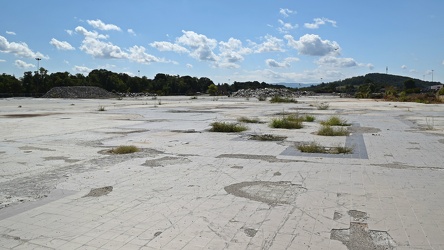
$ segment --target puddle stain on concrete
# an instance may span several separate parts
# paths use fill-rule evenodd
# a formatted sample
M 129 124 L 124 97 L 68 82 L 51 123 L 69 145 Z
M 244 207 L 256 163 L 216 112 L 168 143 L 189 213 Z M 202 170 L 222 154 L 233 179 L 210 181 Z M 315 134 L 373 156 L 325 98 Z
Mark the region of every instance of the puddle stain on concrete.
M 258 230 L 251 228 L 241 228 L 243 229 L 245 234 L 249 237 L 254 237 L 256 234 Z
M 273 206 L 281 204 L 293 204 L 299 194 L 306 192 L 306 188 L 305 188 L 298 184 L 294 184 L 288 181 L 271 182 L 269 181 L 254 181 L 252 182 L 245 182 L 237 183 L 227 186 L 224 188 L 227 193 L 239 197 L 246 198 L 251 200 L 265 203 Z
M 110 193 L 113 189 L 113 187 L 111 186 L 108 186 L 104 187 L 91 189 L 89 193 L 86 195 L 81 198 L 88 197 L 98 197 L 106 195 Z
M 52 161 L 61 160 L 67 163 L 74 163 L 79 161 L 81 160 L 73 159 L 68 158 L 70 157 L 58 156 L 53 156 L 49 157 L 44 157 L 42 158 L 46 161 Z
M 23 146 L 18 148 L 21 150 L 26 151 L 30 151 L 34 150 L 39 151 L 45 151 L 52 152 L 57 150 L 46 148 L 37 147 L 31 146 Z

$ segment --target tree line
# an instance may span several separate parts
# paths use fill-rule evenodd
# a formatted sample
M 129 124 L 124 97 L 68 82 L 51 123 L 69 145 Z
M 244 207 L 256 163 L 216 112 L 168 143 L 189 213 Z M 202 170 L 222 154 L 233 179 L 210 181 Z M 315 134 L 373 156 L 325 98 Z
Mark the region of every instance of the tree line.
M 141 77 L 135 76 L 131 76 L 125 73 L 117 73 L 103 69 L 98 69 L 92 70 L 86 77 L 82 74 L 77 74 L 73 75 L 68 72 L 58 72 L 49 74 L 45 68 L 41 67 L 38 71 L 33 72 L 29 71 L 24 73 L 23 77 L 17 78 L 14 76 L 3 73 L 0 77 L 0 93 L 3 97 L 10 96 L 25 96 L 32 95 L 36 96 L 44 94 L 54 87 L 75 86 L 93 86 L 100 87 L 111 92 L 118 92 L 123 93 L 128 92 L 135 93 L 146 92 L 161 95 L 194 95 L 200 93 L 207 93 L 209 89 L 212 95 L 228 95 L 240 89 L 253 88 L 285 88 L 285 86 L 279 85 L 268 84 L 264 82 L 253 81 L 243 82 L 235 82 L 231 85 L 224 83 L 215 85 L 213 81 L 206 77 L 197 77 L 173 75 L 159 73 L 155 75 L 154 79 L 149 79 L 145 76 Z

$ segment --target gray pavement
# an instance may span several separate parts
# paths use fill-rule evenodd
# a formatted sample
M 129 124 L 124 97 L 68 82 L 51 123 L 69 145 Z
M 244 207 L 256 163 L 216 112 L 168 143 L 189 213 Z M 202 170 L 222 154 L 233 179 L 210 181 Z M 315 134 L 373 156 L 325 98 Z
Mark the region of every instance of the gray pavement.
M 0 249 L 437 249 L 444 250 L 444 106 L 324 97 L 301 97 L 298 104 L 272 104 L 251 99 L 200 96 L 196 99 L 183 97 L 95 100 L 11 98 L 0 100 Z M 271 129 L 267 124 L 272 118 L 280 117 L 282 112 L 315 115 L 316 121 L 296 130 Z M 328 137 L 315 135 L 321 121 L 332 115 L 338 115 L 352 123 L 350 136 Z M 210 123 L 217 121 L 235 122 L 241 116 L 259 119 L 265 123 L 247 124 L 250 130 L 240 133 L 209 133 Z M 353 154 L 341 155 L 300 153 L 295 144 L 313 141 L 327 147 L 346 145 L 353 148 Z M 143 150 L 127 155 L 111 155 L 105 151 L 120 145 L 135 145 Z M 268 134 L 286 136 L 285 141 L 257 141 L 248 139 L 251 134 Z M 318 110 L 315 105 L 327 101 L 330 105 L 329 110 Z M 98 106 L 104 106 L 106 111 L 98 111 Z

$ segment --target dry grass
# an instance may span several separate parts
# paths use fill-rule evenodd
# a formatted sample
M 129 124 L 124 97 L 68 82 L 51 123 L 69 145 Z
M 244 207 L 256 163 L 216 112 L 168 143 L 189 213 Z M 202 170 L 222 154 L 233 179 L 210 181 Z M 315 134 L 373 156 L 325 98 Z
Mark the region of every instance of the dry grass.
M 116 148 L 110 150 L 109 152 L 113 154 L 128 154 L 138 152 L 141 150 L 139 148 L 135 146 L 129 145 L 127 146 L 123 145 Z
M 212 123 L 211 124 L 212 128 L 209 130 L 212 132 L 227 132 L 225 133 L 232 132 L 240 132 L 244 131 L 248 129 L 249 128 L 241 124 L 236 123 L 220 122 L 214 122 Z

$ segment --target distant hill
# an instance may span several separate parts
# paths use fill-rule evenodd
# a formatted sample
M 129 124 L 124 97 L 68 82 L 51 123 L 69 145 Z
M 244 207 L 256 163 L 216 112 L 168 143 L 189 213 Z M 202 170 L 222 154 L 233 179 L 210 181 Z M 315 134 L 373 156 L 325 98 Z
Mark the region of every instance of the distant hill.
M 439 82 L 424 81 L 419 79 L 415 79 L 410 77 L 396 75 L 376 73 L 371 73 L 366 75 L 353 77 L 346 79 L 327 83 L 323 83 L 318 85 L 312 85 L 309 87 L 303 88 L 303 90 L 308 90 L 318 92 L 355 92 L 360 86 L 365 85 L 372 84 L 374 89 L 377 91 L 387 87 L 394 87 L 400 90 L 404 89 L 404 83 L 410 80 L 414 82 L 415 88 L 424 89 L 428 89 L 430 86 L 443 84 Z

